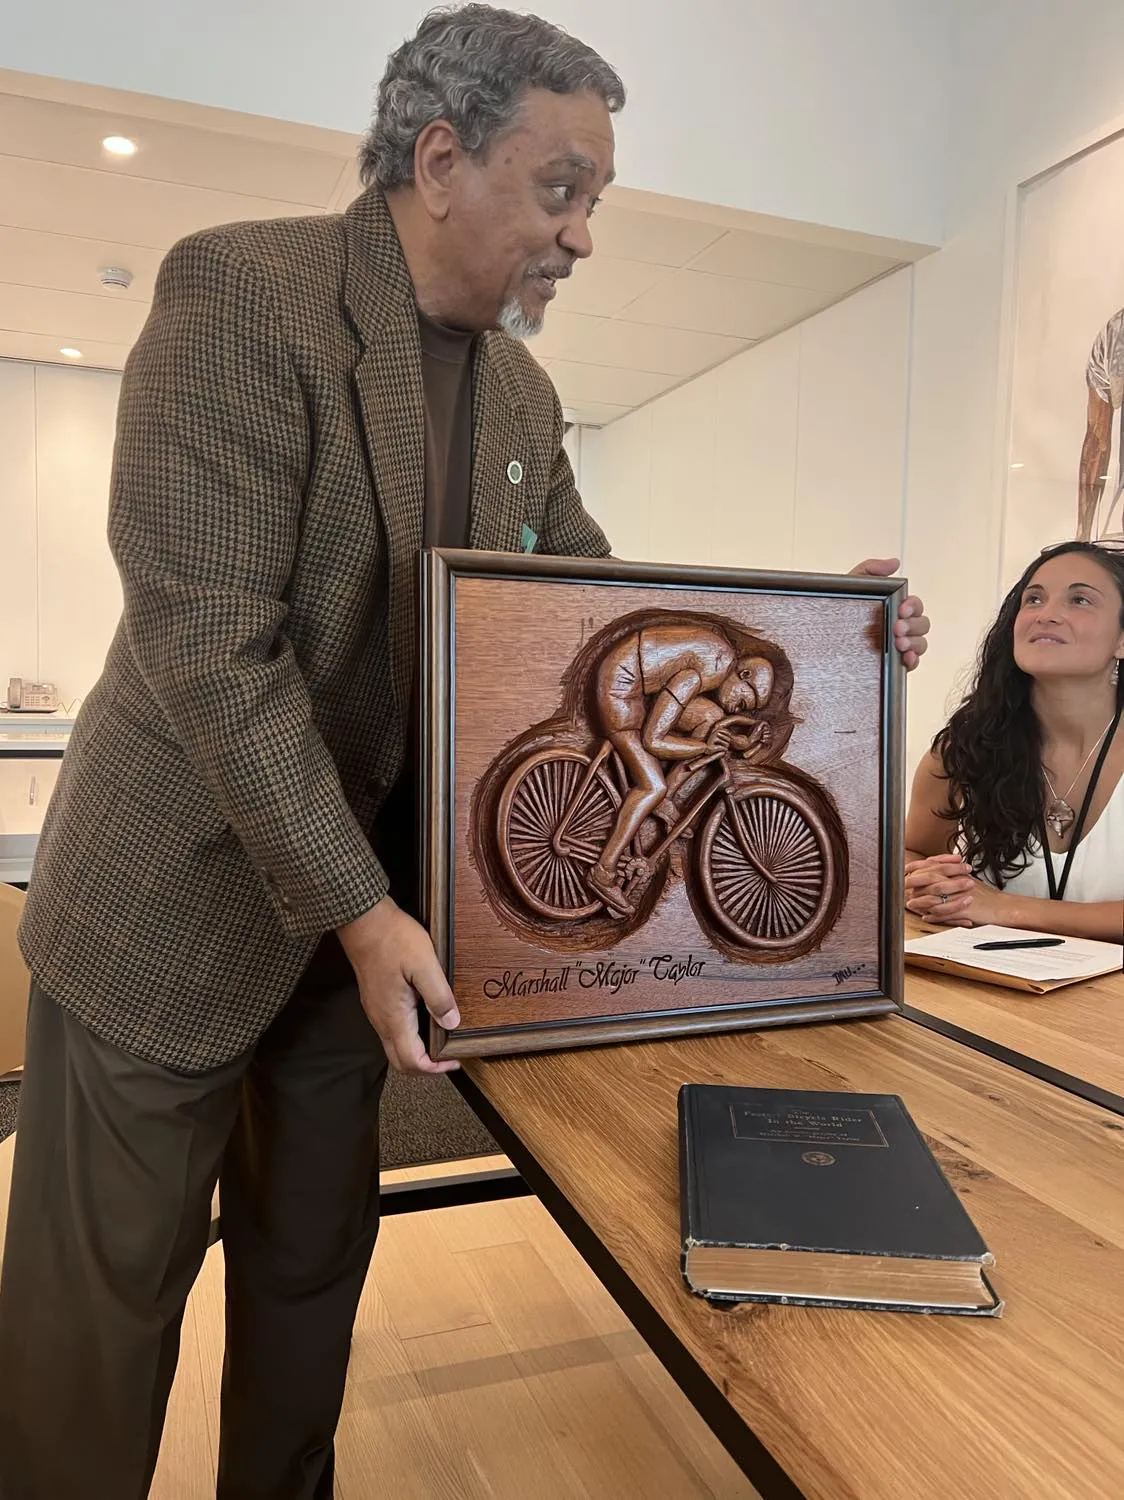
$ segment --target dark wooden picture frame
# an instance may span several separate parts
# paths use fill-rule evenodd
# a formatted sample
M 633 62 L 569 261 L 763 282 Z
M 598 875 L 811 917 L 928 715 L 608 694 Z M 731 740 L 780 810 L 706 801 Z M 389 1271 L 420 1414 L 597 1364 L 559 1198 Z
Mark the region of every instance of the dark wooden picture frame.
M 429 1021 L 429 1051 L 438 1058 L 517 1053 L 642 1038 L 868 1016 L 899 1009 L 903 999 L 904 674 L 891 631 L 907 589 L 903 580 L 428 549 L 421 557 L 420 786 L 423 918 L 458 999 L 462 1025 L 450 1032 Z M 656 725 L 663 710 L 671 739 Z M 705 755 L 682 748 L 703 741 Z

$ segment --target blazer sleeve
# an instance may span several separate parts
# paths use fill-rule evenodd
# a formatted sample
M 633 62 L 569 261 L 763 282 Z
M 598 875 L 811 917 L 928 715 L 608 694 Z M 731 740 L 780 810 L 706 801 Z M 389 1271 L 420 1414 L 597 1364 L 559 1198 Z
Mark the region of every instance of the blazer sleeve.
M 222 234 L 205 233 L 181 242 L 165 257 L 149 319 L 127 364 L 121 395 L 110 502 L 109 540 L 122 577 L 125 630 L 142 675 L 192 765 L 230 822 L 262 879 L 287 934 L 308 937 L 362 915 L 386 893 L 389 882 L 347 800 L 334 762 L 315 726 L 307 687 L 285 630 L 287 588 L 296 553 L 303 492 L 312 442 L 303 395 L 281 332 L 276 299 L 264 272 Z
M 539 550 L 550 555 L 601 558 L 610 556 L 610 545 L 602 529 L 585 508 L 577 489 L 571 464 L 563 445 L 564 419 L 558 396 L 553 393 L 554 450 L 545 515 L 545 527 Z

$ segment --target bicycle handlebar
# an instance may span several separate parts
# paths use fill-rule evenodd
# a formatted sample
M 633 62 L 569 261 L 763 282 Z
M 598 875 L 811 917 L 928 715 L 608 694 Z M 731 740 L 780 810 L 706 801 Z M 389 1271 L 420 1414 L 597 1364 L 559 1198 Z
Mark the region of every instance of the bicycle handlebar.
M 747 727 L 752 728 L 763 721 L 752 715 L 740 714 L 732 714 L 724 717 L 715 722 L 710 731 L 711 736 L 720 728 Z
M 759 725 L 762 721 L 754 716 L 743 714 L 726 715 L 715 723 L 708 734 L 708 741 L 719 728 L 753 728 Z M 688 768 L 692 773 L 727 755 L 728 747 L 710 749 L 690 762 Z

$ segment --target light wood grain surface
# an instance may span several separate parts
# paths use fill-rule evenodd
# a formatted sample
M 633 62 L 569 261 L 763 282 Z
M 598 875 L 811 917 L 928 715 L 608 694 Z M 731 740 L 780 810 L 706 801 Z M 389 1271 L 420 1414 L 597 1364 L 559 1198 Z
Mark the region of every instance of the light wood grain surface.
M 337 1500 L 529 1500 L 619 1500 L 641 1494 L 667 1500 L 755 1500 L 756 1493 L 538 1202 L 528 1198 L 391 1217 L 384 1223 L 359 1311 L 337 1448 Z M 222 1247 L 211 1248 L 185 1310 L 179 1362 L 150 1500 L 213 1500 L 224 1320 Z M 383 1183 L 418 1180 L 510 1164 L 500 1157 L 386 1172 Z M 0 1250 L 12 1151 L 13 1137 L 0 1144 Z
M 953 975 L 906 969 L 906 1004 L 919 1011 L 953 1024 L 974 1035 L 999 1044 L 1043 1064 L 1119 1096 L 1124 1096 L 1124 975 L 1111 975 L 1037 995 L 972 981 Z
M 692 1357 L 810 1500 L 944 1500 L 953 1495 L 1042 1500 L 1118 1500 L 1124 1489 L 1124 1123 L 1111 1113 L 898 1018 L 467 1063 L 465 1069 Z M 1008 1310 L 999 1320 L 775 1307 L 712 1309 L 686 1292 L 680 1276 L 676 1092 L 688 1080 L 777 1087 L 901 1093 L 998 1260 L 995 1279 Z
M 665 1500 L 753 1500 L 756 1494 L 536 1199 L 522 1199 L 391 1217 L 384 1222 L 357 1320 L 345 1403 L 337 1440 L 337 1497 L 341 1500 L 628 1500 L 641 1494 Z M 206 1500 L 213 1495 L 223 1331 L 222 1247 L 211 1248 L 187 1308 L 181 1354 L 151 1500 Z M 455 1170 L 447 1162 L 434 1172 L 416 1169 L 384 1175 L 384 1180 L 414 1180 Z

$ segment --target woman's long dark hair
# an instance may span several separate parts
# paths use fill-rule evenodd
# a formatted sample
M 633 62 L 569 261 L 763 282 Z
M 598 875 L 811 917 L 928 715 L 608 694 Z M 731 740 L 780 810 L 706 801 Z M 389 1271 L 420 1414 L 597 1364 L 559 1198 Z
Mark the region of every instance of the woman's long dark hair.
M 957 710 L 932 742 L 949 783 L 949 811 L 942 815 L 960 825 L 966 862 L 998 886 L 1028 867 L 1027 847 L 1040 841 L 1044 801 L 1041 728 L 1031 702 L 1031 678 L 1016 665 L 1013 646 L 1014 625 L 1027 586 L 1043 564 L 1066 553 L 1081 553 L 1095 560 L 1112 577 L 1121 594 L 1120 627 L 1124 630 L 1124 552 L 1084 542 L 1069 542 L 1046 550 L 1029 565 L 1005 599 L 981 647 L 972 686 Z M 1124 666 L 1117 689 L 1118 703 L 1124 703 Z

